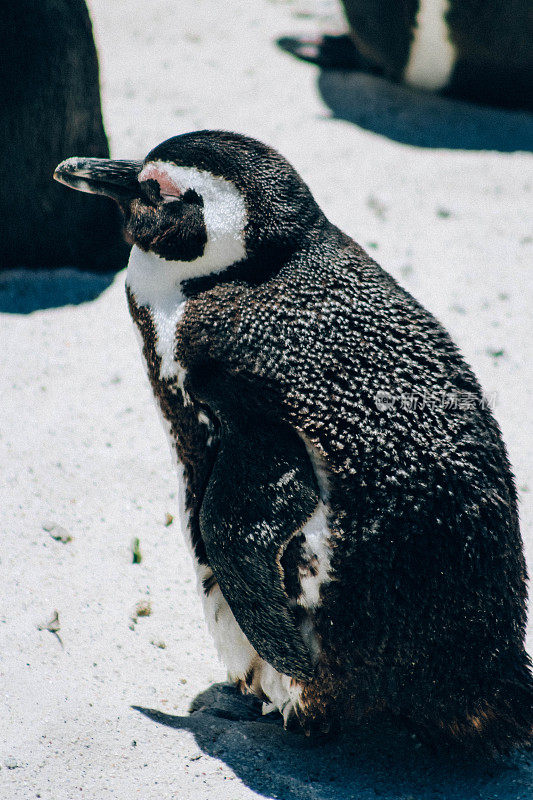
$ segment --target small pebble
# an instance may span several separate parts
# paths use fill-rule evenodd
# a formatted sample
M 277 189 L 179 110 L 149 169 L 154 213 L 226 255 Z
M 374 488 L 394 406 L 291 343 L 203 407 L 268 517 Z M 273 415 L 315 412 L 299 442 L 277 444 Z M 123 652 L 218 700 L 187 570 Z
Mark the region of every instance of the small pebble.
M 72 541 L 72 537 L 66 529 L 62 526 L 52 521 L 48 521 L 42 524 L 42 529 L 49 533 L 52 538 L 57 541 L 60 541 L 65 544 Z
M 148 601 L 141 601 L 136 605 L 135 617 L 145 617 L 150 616 L 152 612 L 151 603 Z
M 168 527 L 173 524 L 174 519 L 173 515 L 167 512 L 165 515 L 165 521 L 164 523 L 166 527 Z

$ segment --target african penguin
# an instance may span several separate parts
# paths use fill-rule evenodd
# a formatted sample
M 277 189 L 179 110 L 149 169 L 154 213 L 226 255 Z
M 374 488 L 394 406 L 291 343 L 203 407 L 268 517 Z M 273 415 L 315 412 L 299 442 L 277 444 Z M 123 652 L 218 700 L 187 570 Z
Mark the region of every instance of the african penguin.
M 498 0 L 406 0 L 341 0 L 350 34 L 320 36 L 314 39 L 284 37 L 278 40 L 279 46 L 300 58 L 329 68 L 371 71 L 414 87 L 443 93 L 460 99 L 503 107 L 533 109 L 533 17 L 530 0 L 512 0 L 504 3 Z
M 18 0 L 2 4 L 2 21 L 0 27 L 0 50 L 2 54 L 2 77 L 0 88 L 0 269 L 73 267 L 95 271 L 115 271 L 126 265 L 129 252 L 121 234 L 121 215 L 113 201 L 67 195 L 49 179 L 56 163 L 74 152 L 83 152 L 88 156 L 109 157 L 109 150 L 103 124 L 100 100 L 98 63 L 90 19 L 85 0 Z
M 183 526 L 195 565 L 207 623 L 232 679 L 304 729 L 326 731 L 384 709 L 414 724 L 422 734 L 498 751 L 531 741 L 533 682 L 524 642 L 526 618 L 526 572 L 519 529 L 515 488 L 503 441 L 475 377 L 440 324 L 348 237 L 326 219 L 304 182 L 279 153 L 248 137 L 219 131 L 200 131 L 171 138 L 152 150 L 142 163 L 73 158 L 59 165 L 54 177 L 73 188 L 115 197 L 124 213 L 126 234 L 133 244 L 126 280 L 129 307 L 140 336 L 148 376 L 166 428 L 183 486 Z

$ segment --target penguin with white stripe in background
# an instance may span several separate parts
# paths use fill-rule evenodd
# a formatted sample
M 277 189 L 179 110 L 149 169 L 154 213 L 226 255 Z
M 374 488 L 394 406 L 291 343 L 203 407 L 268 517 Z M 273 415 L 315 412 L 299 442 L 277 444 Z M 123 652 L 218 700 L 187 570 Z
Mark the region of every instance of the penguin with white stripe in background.
M 307 731 L 335 729 L 383 710 L 403 719 L 430 740 L 458 741 L 467 748 L 497 751 L 530 744 L 533 725 L 533 681 L 524 644 L 526 617 L 526 575 L 513 477 L 501 435 L 474 376 L 441 325 L 352 240 L 327 220 L 298 174 L 276 151 L 250 138 L 217 130 L 175 136 L 152 150 L 143 162 L 72 158 L 58 166 L 54 177 L 73 188 L 116 198 L 124 214 L 126 235 L 133 245 L 126 280 L 129 308 L 142 340 L 143 358 L 183 484 L 182 523 L 194 562 L 207 623 L 232 680 L 264 701 L 264 711 L 277 710 Z
M 314 38 L 282 37 L 277 43 L 284 49 L 302 59 L 326 68 L 370 71 L 416 88 L 439 92 L 462 100 L 515 109 L 533 110 L 533 15 L 530 0 L 485 0 L 478 2 L 471 0 L 341 0 L 349 34 L 325 35 Z

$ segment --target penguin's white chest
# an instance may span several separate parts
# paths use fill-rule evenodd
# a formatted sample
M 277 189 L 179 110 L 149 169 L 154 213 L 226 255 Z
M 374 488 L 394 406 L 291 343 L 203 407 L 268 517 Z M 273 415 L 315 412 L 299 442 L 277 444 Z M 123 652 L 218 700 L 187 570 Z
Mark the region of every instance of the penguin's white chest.
M 183 386 L 185 371 L 175 358 L 176 328 L 184 312 L 186 300 L 179 286 L 180 265 L 163 259 L 152 253 L 146 253 L 133 246 L 127 272 L 126 285 L 137 306 L 148 309 L 153 328 L 153 340 L 149 344 L 159 358 L 159 375 L 152 376 L 158 380 L 165 381 L 174 392 L 181 392 L 185 403 L 187 399 Z M 161 420 L 167 436 L 179 483 L 178 510 L 181 529 L 195 568 L 198 591 L 202 601 L 205 618 L 220 657 L 226 665 L 233 678 L 244 677 L 257 654 L 238 625 L 218 586 L 214 586 L 208 594 L 204 589 L 204 582 L 212 578 L 212 570 L 199 562 L 195 554 L 190 533 L 190 516 L 185 503 L 185 477 L 184 468 L 179 458 L 177 444 L 171 430 L 172 422 L 163 415 L 161 407 L 157 404 Z M 199 413 L 199 424 L 210 424 L 204 414 Z M 135 328 L 140 341 L 141 351 L 146 344 L 139 331 Z
M 179 500 L 179 514 L 182 531 L 192 558 L 197 578 L 198 591 L 202 600 L 205 618 L 219 655 L 227 668 L 231 679 L 243 679 L 253 672 L 253 690 L 268 697 L 271 702 L 267 709 L 278 708 L 286 719 L 299 702 L 300 688 L 292 682 L 291 677 L 278 672 L 259 656 L 241 629 L 217 584 L 207 593 L 203 587 L 213 576 L 212 570 L 198 561 L 194 552 L 190 535 L 190 516 L 185 507 L 185 478 L 183 465 L 180 461 L 175 439 L 171 432 L 171 420 L 166 418 L 159 407 L 160 414 L 169 442 L 180 485 Z M 137 306 L 149 309 L 153 339 L 149 344 L 157 356 L 159 374 L 152 377 L 163 382 L 173 391 L 182 393 L 184 402 L 188 402 L 184 389 L 185 371 L 175 358 L 176 329 L 184 312 L 186 299 L 180 288 L 180 263 L 165 261 L 153 253 L 146 253 L 133 246 L 128 267 L 126 284 Z M 322 501 L 302 532 L 306 542 L 306 558 L 316 561 L 317 567 L 312 576 L 304 573 L 300 576 L 302 592 L 296 603 L 312 611 L 319 603 L 321 585 L 329 580 L 329 532 L 327 526 L 326 509 Z M 311 650 L 317 646 L 312 628 L 305 632 Z M 207 418 L 199 413 L 198 424 L 210 426 Z M 139 333 L 141 348 L 146 345 Z M 310 452 L 316 472 L 318 467 Z

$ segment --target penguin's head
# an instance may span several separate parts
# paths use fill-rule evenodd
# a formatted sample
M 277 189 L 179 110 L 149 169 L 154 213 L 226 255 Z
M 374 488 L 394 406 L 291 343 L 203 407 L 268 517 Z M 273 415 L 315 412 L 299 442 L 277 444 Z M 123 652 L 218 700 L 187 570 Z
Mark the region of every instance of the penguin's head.
M 307 187 L 297 173 L 279 153 L 254 139 L 233 133 L 207 130 L 174 137 L 155 147 L 142 162 L 71 158 L 61 163 L 53 174 L 56 180 L 82 191 L 110 196 L 116 200 L 123 211 L 126 238 L 144 251 L 154 253 L 161 259 L 177 263 L 178 280 L 188 281 L 222 273 L 237 264 L 241 265 L 242 277 L 255 281 L 271 266 L 283 262 L 324 218 Z

